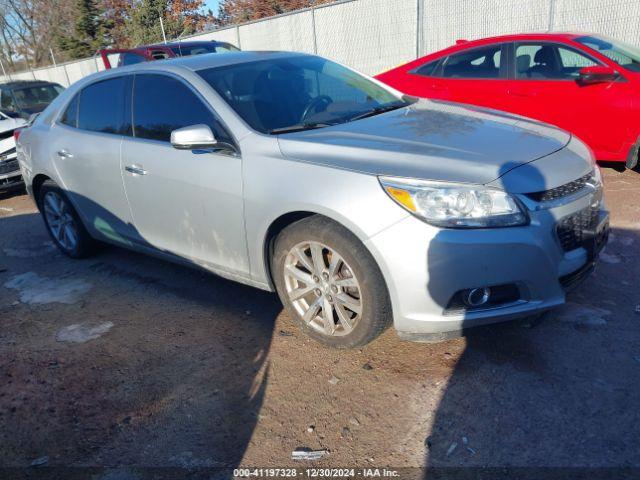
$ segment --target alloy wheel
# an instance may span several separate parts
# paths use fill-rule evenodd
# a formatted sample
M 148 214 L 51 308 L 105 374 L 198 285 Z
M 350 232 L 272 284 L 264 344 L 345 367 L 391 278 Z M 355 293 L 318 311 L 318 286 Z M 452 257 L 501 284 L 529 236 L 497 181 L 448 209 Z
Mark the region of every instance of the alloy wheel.
M 309 241 L 296 244 L 287 254 L 284 264 L 284 276 L 286 292 L 294 308 L 308 326 L 327 336 L 343 336 L 351 333 L 361 318 L 363 308 L 360 284 L 352 269 L 340 254 L 331 248 L 319 242 Z
M 43 208 L 49 229 L 56 240 L 66 251 L 73 251 L 76 247 L 78 243 L 78 228 L 76 222 L 66 201 L 57 192 L 49 191 L 44 195 L 43 202 Z

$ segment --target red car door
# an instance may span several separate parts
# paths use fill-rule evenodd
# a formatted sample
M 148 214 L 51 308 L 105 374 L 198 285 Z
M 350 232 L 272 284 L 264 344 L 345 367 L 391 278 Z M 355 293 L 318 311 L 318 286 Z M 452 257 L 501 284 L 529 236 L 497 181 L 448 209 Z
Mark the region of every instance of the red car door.
M 506 57 L 506 44 L 498 43 L 461 51 L 429 61 L 423 65 L 414 66 L 402 73 L 391 72 L 378 76 L 381 80 L 391 83 L 394 87 L 405 93 L 425 98 L 440 99 L 485 106 L 499 110 L 507 100 L 508 78 L 508 70 L 506 62 L 501 61 Z
M 592 84 L 584 84 L 579 81 L 579 70 L 584 67 L 602 65 L 600 61 L 586 53 L 566 44 L 538 41 L 514 43 L 511 56 L 513 60 L 508 85 L 508 101 L 504 109 L 558 126 L 576 135 L 590 146 L 599 160 L 617 159 L 626 154 L 627 125 L 631 124 L 631 95 L 629 84 L 625 80 Z

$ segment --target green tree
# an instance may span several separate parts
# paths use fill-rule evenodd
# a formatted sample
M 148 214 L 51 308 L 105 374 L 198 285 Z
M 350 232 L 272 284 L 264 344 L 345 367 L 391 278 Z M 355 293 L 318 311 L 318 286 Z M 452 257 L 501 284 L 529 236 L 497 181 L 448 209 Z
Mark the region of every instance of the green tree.
M 102 12 L 94 0 L 76 0 L 75 5 L 75 22 L 73 32 L 68 35 L 61 34 L 57 37 L 57 41 L 59 48 L 72 58 L 81 58 L 94 55 L 97 50 L 105 45 L 105 37 L 107 25 L 104 22 Z
M 173 15 L 170 9 L 171 4 L 165 0 L 139 0 L 130 11 L 130 16 L 127 21 L 126 26 L 126 30 L 131 44 L 136 45 L 159 42 L 163 40 L 160 18 L 162 19 L 167 39 L 172 39 L 186 33 L 191 33 L 181 17 Z

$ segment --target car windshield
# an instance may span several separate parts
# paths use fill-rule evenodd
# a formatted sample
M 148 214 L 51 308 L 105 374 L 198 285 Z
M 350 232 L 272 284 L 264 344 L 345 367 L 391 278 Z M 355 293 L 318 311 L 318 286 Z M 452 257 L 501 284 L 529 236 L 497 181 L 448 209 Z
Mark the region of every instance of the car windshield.
M 62 86 L 50 84 L 51 85 L 44 85 L 14 89 L 13 92 L 16 102 L 20 108 L 30 113 L 36 113 L 41 111 L 53 101 L 63 90 Z
M 240 51 L 236 47 L 230 44 L 222 43 L 212 44 L 188 45 L 178 45 L 170 49 L 178 56 L 188 56 L 212 53 L 222 53 L 236 51 Z
M 636 72 L 640 72 L 640 48 L 634 46 L 626 43 L 604 37 L 594 36 L 585 36 L 575 39 L 579 42 L 607 57 L 629 70 Z
M 316 56 L 292 56 L 244 63 L 202 70 L 198 72 L 228 103 L 245 122 L 258 132 L 275 134 L 328 126 L 350 121 L 408 105 L 410 101 L 401 99 L 369 79 L 331 61 Z

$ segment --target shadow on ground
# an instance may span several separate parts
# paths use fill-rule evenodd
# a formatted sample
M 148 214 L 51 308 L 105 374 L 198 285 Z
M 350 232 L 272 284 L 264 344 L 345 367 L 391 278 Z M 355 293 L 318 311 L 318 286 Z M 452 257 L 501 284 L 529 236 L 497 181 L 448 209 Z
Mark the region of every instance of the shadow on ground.
M 275 319 L 281 308 L 276 296 L 207 274 L 113 247 L 106 247 L 94 258 L 75 262 L 57 253 L 49 241 L 38 214 L 0 217 L 0 286 L 13 282 L 13 288 L 0 288 L 0 316 L 4 325 L 0 337 L 0 434 L 4 467 L 23 467 L 46 454 L 48 466 L 133 466 L 193 469 L 237 466 L 248 446 L 257 420 L 267 382 L 267 358 Z M 90 291 L 68 304 L 35 303 L 29 290 L 65 285 L 69 279 L 84 281 Z M 103 326 L 110 341 L 91 340 L 84 343 L 58 341 L 63 328 L 75 325 L 91 328 Z M 26 284 L 15 288 L 15 278 L 28 273 Z M 9 296 L 16 294 L 18 299 L 12 302 Z
M 640 397 L 640 337 L 637 326 L 640 295 L 637 289 L 640 266 L 640 231 L 614 227 L 609 244 L 600 259 L 595 273 L 580 287 L 567 297 L 567 304 L 525 324 L 515 322 L 468 330 L 466 337 L 466 347 L 454 368 L 437 409 L 431 435 L 427 438 L 425 464 L 434 471 L 456 467 L 528 467 L 516 472 L 523 478 L 544 478 L 551 472 L 541 467 L 572 467 L 578 470 L 564 472 L 565 478 L 575 475 L 582 479 L 590 467 L 592 478 L 605 478 L 597 475 L 622 475 L 624 468 L 640 466 L 640 452 L 629 444 L 629 439 L 636 438 L 640 415 L 632 399 Z M 596 470 L 603 467 L 614 468 L 607 472 Z M 470 476 L 474 471 L 464 470 Z

